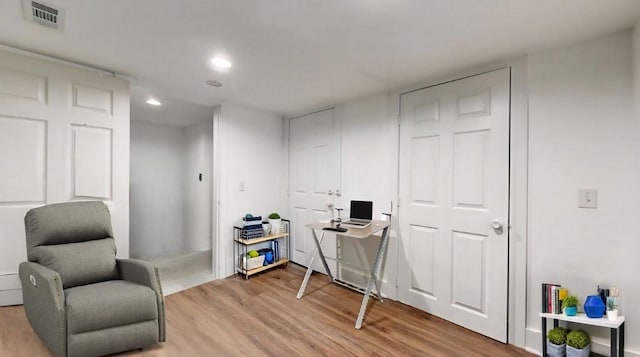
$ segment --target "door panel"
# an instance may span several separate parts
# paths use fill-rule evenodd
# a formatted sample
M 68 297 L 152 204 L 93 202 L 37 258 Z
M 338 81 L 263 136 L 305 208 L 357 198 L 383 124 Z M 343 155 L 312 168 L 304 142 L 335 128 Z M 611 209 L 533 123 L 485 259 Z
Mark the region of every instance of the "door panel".
M 292 235 L 291 239 L 293 250 L 292 260 L 297 263 L 306 266 L 315 247 L 311 232 L 304 224 L 331 219 L 335 197 L 334 193 L 338 186 L 339 181 L 338 172 L 340 160 L 334 123 L 334 109 L 322 111 L 289 120 L 290 136 L 290 178 L 289 207 L 293 217 L 292 222 Z M 322 244 L 323 250 L 327 257 L 330 268 L 335 272 L 336 244 L 335 234 L 326 234 Z M 314 265 L 314 269 L 325 272 L 318 260 Z M 323 232 L 317 232 L 319 237 Z
M 457 207 L 471 207 L 484 208 L 484 201 L 486 185 L 485 184 L 484 169 L 487 164 L 487 159 L 485 153 L 485 145 L 488 134 L 486 130 L 485 131 L 471 132 L 454 134 L 454 148 L 453 159 L 454 163 L 453 178 L 454 205 Z
M 434 250 L 435 240 L 437 236 L 437 229 L 430 227 L 426 227 L 411 225 L 409 233 L 410 261 L 414 263 L 412 267 L 411 288 L 416 291 L 434 297 L 434 278 L 435 272 L 434 261 L 435 263 Z
M 411 152 L 420 153 L 411 157 L 411 162 L 410 166 L 411 170 L 410 176 L 411 192 L 415 201 L 430 204 L 436 204 L 437 179 L 438 175 L 437 167 L 439 150 L 439 137 L 435 136 L 412 138 L 411 147 Z
M 72 125 L 73 137 L 73 152 L 72 157 L 73 165 L 73 198 L 89 197 L 111 200 L 112 174 L 111 176 L 112 162 L 111 155 L 113 150 L 112 143 L 112 130 L 107 128 L 96 128 L 84 126 L 78 126 Z
M 508 231 L 491 229 L 492 219 L 508 222 L 508 186 L 510 69 L 491 72 L 401 95 L 400 162 L 400 240 L 401 246 L 399 286 L 398 292 L 401 301 L 506 343 L 507 319 L 507 295 Z
M 21 118 L 4 117 L 0 115 L 0 174 L 0 203 L 7 203 L 34 202 L 43 203 L 46 199 L 46 143 L 47 125 L 46 121 Z
M 466 307 L 481 312 L 486 312 L 483 289 L 486 283 L 484 277 L 486 272 L 484 251 L 486 236 L 471 234 L 460 232 L 453 232 L 453 254 L 452 263 L 453 267 L 452 278 L 452 301 L 455 306 Z

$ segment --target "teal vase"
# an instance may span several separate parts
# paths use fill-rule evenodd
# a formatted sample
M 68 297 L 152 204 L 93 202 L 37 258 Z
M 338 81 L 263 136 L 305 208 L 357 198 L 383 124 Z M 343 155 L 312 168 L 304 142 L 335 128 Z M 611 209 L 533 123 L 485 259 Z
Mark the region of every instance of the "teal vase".
M 566 307 L 564 310 L 565 314 L 568 316 L 576 316 L 577 312 L 577 307 Z

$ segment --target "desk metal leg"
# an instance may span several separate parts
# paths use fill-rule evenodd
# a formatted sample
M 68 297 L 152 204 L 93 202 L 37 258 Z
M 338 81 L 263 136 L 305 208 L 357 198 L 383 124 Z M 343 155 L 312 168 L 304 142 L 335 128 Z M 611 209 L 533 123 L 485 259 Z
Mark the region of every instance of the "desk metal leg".
M 383 256 L 388 244 L 388 232 L 389 226 L 383 230 L 381 241 L 376 256 L 375 261 L 370 273 L 370 276 L 366 291 L 363 298 L 360 309 L 355 326 L 356 329 L 360 329 L 362 325 L 369 297 L 374 284 L 377 288 L 380 301 L 382 301 L 382 296 L 378 281 L 377 275 L 379 272 Z
M 320 259 L 329 278 L 329 281 L 332 282 L 334 281 L 334 278 L 329 268 L 324 255 L 322 251 L 321 244 L 325 234 L 324 230 L 322 233 L 321 238 L 319 241 L 318 239 L 314 229 L 312 229 L 312 236 L 316 246 L 316 250 Z
M 610 328 L 610 337 L 611 335 L 610 342 L 611 346 L 610 347 L 610 356 L 613 357 L 617 357 L 618 355 L 618 344 L 617 340 L 618 334 L 618 329 L 614 328 Z
M 371 272 L 370 279 L 374 280 L 375 285 L 380 302 L 383 302 L 379 279 L 379 277 L 382 261 L 385 256 L 385 253 L 388 246 L 388 242 L 389 238 L 388 231 L 388 227 L 383 230 L 380 244 L 376 258 L 374 269 Z
M 542 356 L 545 357 L 547 356 L 547 342 L 546 344 L 547 336 L 547 319 L 544 317 L 542 317 Z
M 313 252 L 310 260 L 308 266 L 306 273 L 297 295 L 297 299 L 301 299 L 303 295 L 309 280 L 310 276 L 313 271 L 313 263 L 315 259 L 316 255 L 319 255 L 323 263 L 331 281 L 333 281 L 333 277 L 327 266 L 326 261 L 322 252 L 320 248 L 322 242 L 324 238 L 324 233 L 323 231 L 319 241 L 314 229 L 312 229 L 312 234 L 316 247 Z
M 619 333 L 619 357 L 624 357 L 624 344 L 625 326 L 625 322 L 623 322 L 618 329 Z

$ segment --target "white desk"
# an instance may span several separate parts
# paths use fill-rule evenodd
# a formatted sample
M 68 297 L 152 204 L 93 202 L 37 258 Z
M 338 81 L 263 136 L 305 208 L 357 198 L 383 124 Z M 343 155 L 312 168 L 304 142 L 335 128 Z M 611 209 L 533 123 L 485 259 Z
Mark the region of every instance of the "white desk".
M 306 273 L 297 295 L 297 299 L 301 299 L 308 283 L 309 278 L 313 270 L 313 262 L 318 255 L 331 282 L 339 284 L 353 289 L 348 283 L 344 283 L 339 280 L 335 279 L 328 266 L 324 255 L 322 251 L 321 245 L 325 232 L 331 232 L 346 237 L 358 239 L 365 239 L 382 230 L 382 237 L 377 251 L 375 260 L 370 272 L 369 280 L 364 295 L 359 313 L 356 321 L 355 328 L 360 329 L 363 321 L 369 297 L 375 284 L 377 295 L 382 303 L 382 296 L 379 284 L 378 276 L 382 260 L 384 259 L 389 239 L 389 228 L 391 223 L 388 221 L 372 221 L 371 225 L 365 228 L 349 228 L 346 232 L 328 231 L 322 229 L 333 226 L 329 223 L 313 223 L 305 225 L 312 230 L 312 236 L 316 246 L 314 250 Z M 319 229 L 322 233 L 319 239 L 315 231 Z

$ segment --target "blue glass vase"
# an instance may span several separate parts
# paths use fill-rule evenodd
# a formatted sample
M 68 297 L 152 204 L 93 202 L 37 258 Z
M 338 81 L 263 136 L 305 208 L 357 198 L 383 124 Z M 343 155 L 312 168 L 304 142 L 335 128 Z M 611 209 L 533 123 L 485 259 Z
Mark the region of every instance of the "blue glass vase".
M 264 265 L 272 264 L 274 262 L 274 258 L 273 253 L 272 251 L 267 251 L 265 254 L 265 258 Z
M 605 310 L 605 306 L 600 296 L 598 295 L 591 295 L 586 298 L 583 308 L 586 314 L 589 318 L 601 318 L 604 314 Z

